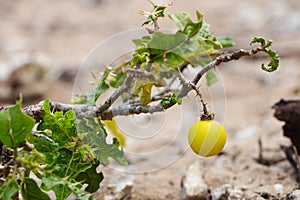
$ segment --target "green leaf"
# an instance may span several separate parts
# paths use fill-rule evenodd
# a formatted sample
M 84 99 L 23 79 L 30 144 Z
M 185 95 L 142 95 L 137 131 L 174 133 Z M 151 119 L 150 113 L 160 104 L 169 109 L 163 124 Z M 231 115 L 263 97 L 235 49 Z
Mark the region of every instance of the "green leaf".
M 51 200 L 49 196 L 44 192 L 40 189 L 35 180 L 34 180 L 30 178 L 24 178 L 23 183 L 22 181 L 21 188 L 22 196 L 24 200 Z
M 207 85 L 210 86 L 218 81 L 218 79 L 212 70 L 210 70 L 206 73 L 206 77 Z
M 197 22 L 193 22 L 190 18 L 189 13 L 185 12 L 180 12 L 168 15 L 171 19 L 176 25 L 179 28 L 180 32 L 184 33 L 190 37 L 192 37 L 198 33 L 202 26 L 203 21 L 202 17 L 203 17 L 201 13 L 198 11 L 196 12 L 198 21 Z
M 226 37 L 217 37 L 217 41 L 219 41 L 224 49 L 226 47 L 231 47 L 235 45 L 235 43 L 232 38 Z
M 110 86 L 113 86 L 111 87 L 116 88 L 123 84 L 123 83 L 126 78 L 126 73 L 122 72 L 119 73 L 115 75 L 114 76 L 112 80 L 110 80 Z
M 168 107 L 170 105 L 176 104 L 176 103 L 180 105 L 182 102 L 182 98 L 178 98 L 177 95 L 178 97 L 178 92 L 176 89 L 175 91 L 172 95 L 171 97 L 165 97 L 161 100 L 160 104 L 164 107 Z
M 73 97 L 72 99 L 72 103 L 75 104 L 84 104 L 94 106 L 99 97 L 109 89 L 109 84 L 106 83 L 106 80 L 110 74 L 113 70 L 113 68 L 109 67 L 104 71 L 103 75 L 100 80 L 96 80 L 93 89 L 89 92 L 82 94 L 78 97 L 78 96 Z
M 277 70 L 277 69 L 279 65 L 279 55 L 274 51 L 270 49 L 267 52 L 269 56 L 270 60 L 269 65 L 268 63 L 268 67 L 266 67 L 263 63 L 261 67 L 264 71 L 270 72 L 274 72 L 273 71 Z
M 149 48 L 150 48 L 154 51 L 163 52 L 167 50 L 171 50 L 173 49 L 185 41 L 186 37 L 185 35 L 179 32 L 178 32 L 174 34 L 166 34 L 159 31 L 157 31 L 153 33 L 153 34 L 151 42 L 149 44 Z
M 266 40 L 265 38 L 261 37 L 254 37 L 250 43 L 250 45 L 256 43 L 260 43 L 261 45 L 266 51 L 265 51 L 268 55 L 270 59 L 270 63 L 269 61 L 267 68 L 263 63 L 261 66 L 262 70 L 266 71 L 267 72 L 272 72 L 276 70 L 278 68 L 279 64 L 279 55 L 274 51 L 270 49 L 266 49 L 271 46 L 272 46 L 273 42 L 272 40 Z
M 83 160 L 83 156 L 88 156 L 86 155 L 82 155 L 81 152 L 77 151 L 73 149 L 62 148 L 57 151 L 57 158 L 56 164 L 54 167 L 50 168 L 56 175 L 61 177 L 63 178 L 65 177 L 74 178 L 80 173 L 90 168 L 92 164 L 89 162 L 91 162 L 90 158 L 84 158 Z
M 88 105 L 95 105 L 95 103 L 99 97 L 109 89 L 109 86 L 105 81 L 101 80 L 97 85 L 94 90 L 90 93 L 89 94 L 91 97 L 93 101 L 92 102 L 94 103 L 89 102 L 91 103 L 88 103 Z
M 170 19 L 174 22 L 179 29 L 180 31 L 184 31 L 186 26 L 186 25 L 190 19 L 190 17 L 189 13 L 185 12 L 177 12 L 179 13 L 169 14 Z
M 110 157 L 122 164 L 127 164 L 126 160 L 124 158 L 124 154 L 122 150 L 120 150 L 116 144 L 107 144 L 106 140 L 107 134 L 101 122 L 98 118 L 89 117 L 87 118 L 79 119 L 77 122 L 77 131 L 79 136 L 81 140 L 84 145 L 90 148 L 90 152 L 93 152 L 96 158 L 102 163 L 107 164 L 108 162 L 108 158 Z
M 56 176 L 51 173 L 44 173 L 42 176 L 42 183 L 41 188 L 46 191 L 54 190 L 56 197 L 57 200 L 63 200 L 67 198 L 72 192 L 68 186 L 70 185 L 71 187 L 72 183 L 69 183 L 67 179 L 64 179 L 60 177 Z
M 54 191 L 56 196 L 56 200 L 65 200 L 72 193 L 73 193 L 82 200 L 89 200 L 93 199 L 91 194 L 89 194 L 81 190 L 80 188 L 82 188 L 82 184 L 74 182 L 66 178 L 62 178 L 57 176 L 56 175 L 49 172 L 48 173 L 44 173 L 42 177 L 42 183 L 41 188 L 47 191 L 53 190 Z
M 48 129 L 52 131 L 52 135 L 45 135 L 47 136 L 60 146 L 62 147 L 70 142 L 73 142 L 76 136 L 76 126 L 75 122 L 76 120 L 76 116 L 73 110 L 70 110 L 65 113 L 61 112 L 59 112 L 51 113 L 50 109 L 49 100 L 45 100 L 43 106 L 43 121 L 38 125 L 37 130 L 43 131 L 46 129 Z
M 19 188 L 17 180 L 14 178 L 12 174 L 10 174 L 5 180 L 3 184 L 0 188 L 0 199 L 3 200 L 10 200 L 13 196 L 14 195 L 18 192 Z
M 147 47 L 147 45 L 151 40 L 151 36 L 147 36 L 149 35 L 145 36 L 143 36 L 141 37 L 143 38 L 135 39 L 132 40 L 134 44 L 138 47 Z
M 260 46 L 265 46 L 266 44 L 266 39 L 262 37 L 254 37 L 254 39 L 253 37 L 250 43 L 250 45 L 251 45 L 255 43 L 259 43 L 262 45 Z
M 76 118 L 74 111 L 62 112 L 58 112 L 52 113 L 50 110 L 49 100 L 45 100 L 43 107 L 44 113 L 43 120 L 37 128 L 40 134 L 43 134 L 54 141 L 54 143 L 44 139 L 36 137 L 33 140 L 34 147 L 47 158 L 37 158 L 42 165 L 43 163 L 43 174 L 33 169 L 33 171 L 42 181 L 42 189 L 47 191 L 52 190 L 56 193 L 56 199 L 65 199 L 72 193 L 78 196 L 82 196 L 83 199 L 89 199 L 91 196 L 81 191 L 82 184 L 76 183 L 75 179 L 80 173 L 84 173 L 92 167 L 96 168 L 99 164 L 96 166 L 96 157 L 92 156 L 92 152 L 89 147 L 82 144 L 81 140 L 77 133 Z M 43 131 L 47 129 L 52 131 Z
M 19 146 L 21 142 L 25 140 L 26 136 L 30 133 L 35 123 L 35 120 L 30 117 L 22 112 L 21 107 L 21 101 L 18 101 L 17 104 L 11 107 L 7 110 L 0 113 L 0 122 L 1 126 L 0 133 L 0 141 L 9 148 L 16 148 Z
M 100 187 L 100 183 L 103 179 L 104 177 L 102 172 L 98 173 L 96 169 L 100 163 L 99 162 L 97 163 L 87 170 L 83 172 L 82 172 L 77 176 L 75 180 L 82 183 L 83 184 L 88 184 L 88 188 L 87 186 L 85 190 L 86 191 L 90 193 L 96 192 L 99 188 Z

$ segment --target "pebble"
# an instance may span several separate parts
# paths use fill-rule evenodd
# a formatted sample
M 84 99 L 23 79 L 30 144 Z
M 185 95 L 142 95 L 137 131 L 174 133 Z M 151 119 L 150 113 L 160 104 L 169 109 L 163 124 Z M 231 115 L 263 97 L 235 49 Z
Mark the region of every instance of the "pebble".
M 211 199 L 214 200 L 222 200 L 226 199 L 227 200 L 250 200 L 254 199 L 259 200 L 261 200 L 265 199 L 263 198 L 257 194 L 249 191 L 245 186 L 238 186 L 234 187 L 228 184 L 225 184 L 219 188 L 213 189 L 211 192 Z
M 289 199 L 294 200 L 299 200 L 300 198 L 300 190 L 298 189 L 299 190 L 295 190 L 289 195 Z
M 203 170 L 202 172 L 203 167 L 199 160 L 196 162 L 188 166 L 188 168 L 182 180 L 182 189 L 183 199 L 187 200 L 206 199 L 209 197 L 208 188 L 207 184 L 203 178 Z
M 122 175 L 114 177 L 110 180 L 109 181 L 106 187 L 110 190 L 110 193 L 104 196 L 104 200 L 126 200 L 131 198 L 133 185 L 134 181 L 134 176 L 132 175 L 124 174 L 126 175 Z
M 281 184 L 277 184 L 279 183 L 273 185 L 273 186 L 276 191 L 282 192 L 283 188 L 283 185 Z

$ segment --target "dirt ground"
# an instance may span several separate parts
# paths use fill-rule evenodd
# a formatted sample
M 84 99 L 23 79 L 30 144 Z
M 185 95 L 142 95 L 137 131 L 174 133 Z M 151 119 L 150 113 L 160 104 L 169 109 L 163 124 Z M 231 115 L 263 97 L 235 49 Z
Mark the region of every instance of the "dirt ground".
M 236 42 L 236 48 L 249 48 L 249 42 L 253 36 L 262 36 L 273 39 L 275 43 L 274 47 L 281 57 L 280 67 L 276 72 L 269 74 L 260 70 L 260 64 L 268 60 L 264 57 L 249 58 L 222 65 L 218 69 L 219 82 L 208 89 L 204 83 L 201 87 L 219 121 L 223 122 L 228 134 L 227 142 L 222 155 L 209 158 L 200 158 L 187 148 L 186 136 L 190 125 L 197 120 L 199 113 L 199 106 L 193 95 L 185 98 L 182 107 L 178 106 L 160 114 L 122 117 L 116 119 L 128 138 L 128 145 L 125 150 L 129 165 L 125 167 L 112 164 L 103 168 L 105 177 L 104 186 L 112 178 L 122 175 L 133 175 L 134 180 L 132 200 L 159 200 L 168 199 L 177 200 L 182 199 L 181 188 L 181 180 L 188 166 L 196 161 L 200 161 L 203 167 L 203 176 L 209 188 L 214 189 L 226 184 L 233 186 L 241 186 L 268 199 L 282 199 L 298 187 L 293 169 L 287 160 L 268 166 L 261 165 L 254 160 L 258 157 L 258 139 L 261 138 L 264 148 L 273 150 L 264 153 L 267 158 L 285 158 L 284 154 L 280 149 L 280 145 L 287 145 L 291 142 L 283 136 L 281 128 L 283 124 L 275 119 L 271 107 L 282 98 L 287 99 L 300 99 L 300 72 L 299 68 L 300 56 L 300 5 L 297 0 L 275 1 L 254 0 L 250 1 L 228 0 L 189 0 L 183 1 L 173 0 L 173 6 L 167 12 L 184 10 L 194 14 L 196 9 L 201 10 L 215 35 L 232 37 Z M 30 59 L 46 65 L 49 76 L 42 97 L 32 102 L 36 102 L 47 97 L 54 101 L 69 102 L 73 92 L 78 90 L 81 76 L 81 65 L 95 47 L 106 40 L 113 41 L 112 36 L 140 27 L 144 17 L 138 15 L 138 9 L 150 10 L 151 6 L 146 0 L 68 0 L 62 1 L 16 0 L 12 1 L 0 0 L 0 69 L 8 68 L 14 60 L 26 55 Z M 77 70 L 77 79 L 63 80 L 58 78 L 62 71 Z M 161 27 L 171 29 L 175 27 L 166 19 L 161 22 Z M 106 192 L 100 189 L 94 198 L 99 199 Z M 11 102 L 4 100 L 0 105 Z M 153 1 L 166 3 L 170 1 Z M 191 76 L 192 72 L 185 74 Z

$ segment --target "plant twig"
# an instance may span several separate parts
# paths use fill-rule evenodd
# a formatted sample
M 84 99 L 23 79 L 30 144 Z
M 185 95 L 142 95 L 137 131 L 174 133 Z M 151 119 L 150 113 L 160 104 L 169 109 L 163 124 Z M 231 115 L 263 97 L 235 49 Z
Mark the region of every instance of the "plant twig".
M 209 63 L 205 66 L 199 71 L 191 82 L 193 85 L 197 85 L 198 83 L 205 73 L 206 73 L 211 69 L 215 68 L 216 67 L 222 63 L 240 59 L 241 57 L 248 56 L 252 56 L 257 53 L 262 51 L 264 52 L 267 50 L 263 47 L 259 47 L 249 50 L 245 50 L 241 49 L 237 51 L 232 53 L 226 54 L 219 56 L 214 60 Z M 181 90 L 178 95 L 178 97 L 182 98 L 182 97 L 186 96 L 188 92 L 192 89 L 192 87 L 190 83 L 184 83 Z
M 39 137 L 48 141 L 51 143 L 54 143 L 54 141 L 50 138 L 43 134 L 35 133 L 36 132 L 31 132 L 31 136 L 32 135 L 36 137 Z
M 99 105 L 97 109 L 97 113 L 101 113 L 108 109 L 119 97 L 120 96 L 130 88 L 130 85 L 133 79 L 132 77 L 127 77 L 122 85 L 117 89 L 114 92 L 103 104 Z
M 134 77 L 137 78 L 149 75 L 146 74 L 141 75 L 140 71 L 134 70 L 130 70 L 128 75 L 123 84 L 102 104 L 97 107 L 93 106 L 83 105 L 73 105 L 56 102 L 50 102 L 51 109 L 54 111 L 61 111 L 65 112 L 73 109 L 79 119 L 86 116 L 99 116 L 102 120 L 111 119 L 116 116 L 121 115 L 128 115 L 133 114 L 148 113 L 161 112 L 175 105 L 177 103 L 171 102 L 169 104 L 162 106 L 159 102 L 155 105 L 142 106 L 138 104 L 126 104 L 110 108 L 112 105 L 120 95 L 129 89 Z M 259 47 L 249 50 L 244 50 L 242 49 L 232 53 L 219 56 L 214 60 L 205 66 L 199 71 L 191 82 L 183 79 L 181 81 L 182 86 L 178 94 L 178 98 L 182 98 L 186 96 L 190 91 L 195 89 L 196 86 L 205 73 L 224 62 L 228 62 L 232 60 L 237 60 L 242 57 L 247 56 L 251 56 L 257 53 L 263 51 L 263 52 L 267 50 L 263 47 Z M 38 121 L 42 119 L 42 106 L 43 102 L 36 105 L 27 106 L 23 110 L 24 112 Z M 0 109 L 4 110 L 7 108 L 2 108 Z

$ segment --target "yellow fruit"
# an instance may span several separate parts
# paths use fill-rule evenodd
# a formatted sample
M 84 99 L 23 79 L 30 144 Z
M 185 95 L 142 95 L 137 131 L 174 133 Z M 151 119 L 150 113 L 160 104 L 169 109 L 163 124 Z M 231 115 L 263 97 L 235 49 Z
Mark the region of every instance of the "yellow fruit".
M 214 120 L 201 120 L 203 121 L 198 121 L 192 125 L 189 131 L 188 136 L 188 141 L 192 150 L 197 154 L 206 157 L 213 156 L 219 153 L 223 148 L 226 142 L 226 132 L 223 126 L 218 122 Z

